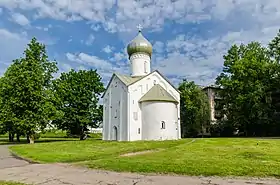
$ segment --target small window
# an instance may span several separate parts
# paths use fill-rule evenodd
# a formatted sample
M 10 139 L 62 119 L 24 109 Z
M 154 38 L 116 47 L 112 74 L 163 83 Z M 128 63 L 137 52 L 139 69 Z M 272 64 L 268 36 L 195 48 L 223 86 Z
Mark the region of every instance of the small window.
M 148 72 L 147 67 L 147 61 L 145 61 L 144 64 L 144 72 L 147 73 Z
M 115 118 L 117 118 L 117 116 L 118 110 L 116 108 L 115 113 Z
M 161 124 L 161 129 L 165 129 L 165 121 L 162 121 Z
M 120 106 L 120 101 L 118 103 Z
M 138 112 L 133 112 L 133 116 L 134 120 L 138 120 Z
M 143 86 L 141 85 L 139 86 L 141 94 L 143 94 L 144 93 L 143 88 Z
M 154 86 L 156 84 L 156 80 L 154 80 L 153 84 L 154 82 Z
M 133 99 L 133 103 L 134 105 L 134 101 Z
M 140 128 L 138 128 L 138 134 L 140 134 Z

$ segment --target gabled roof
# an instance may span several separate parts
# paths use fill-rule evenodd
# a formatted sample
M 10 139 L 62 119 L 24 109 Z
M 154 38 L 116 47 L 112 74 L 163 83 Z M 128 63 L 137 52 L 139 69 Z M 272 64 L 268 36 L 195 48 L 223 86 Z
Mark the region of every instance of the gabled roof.
M 129 86 L 137 82 L 155 72 L 156 72 L 170 84 L 179 94 L 180 92 L 170 81 L 157 70 L 155 70 L 150 73 L 144 76 L 134 77 L 128 76 L 130 75 L 126 75 L 115 73 L 114 72 L 107 86 L 105 91 L 102 96 L 102 99 L 105 94 L 108 88 L 111 83 L 111 82 L 115 75 L 116 76 L 117 76 L 119 80 L 123 82 L 126 86 Z
M 136 82 L 145 77 L 147 76 L 131 77 L 132 76 L 117 73 L 113 73 L 113 74 L 108 84 L 107 85 L 106 89 L 102 96 L 102 98 L 103 98 L 106 92 L 112 81 L 115 76 L 123 83 L 124 83 L 124 85 L 128 86 Z
M 119 74 L 115 73 L 115 74 L 119 79 L 121 81 L 127 86 L 132 85 L 130 84 L 134 84 L 133 83 L 138 81 L 144 77 L 146 76 L 134 77 L 132 77 L 127 75 Z
M 139 100 L 139 102 L 152 101 L 158 101 L 173 102 L 178 103 L 178 101 L 164 89 L 161 85 L 157 84 L 156 84 Z

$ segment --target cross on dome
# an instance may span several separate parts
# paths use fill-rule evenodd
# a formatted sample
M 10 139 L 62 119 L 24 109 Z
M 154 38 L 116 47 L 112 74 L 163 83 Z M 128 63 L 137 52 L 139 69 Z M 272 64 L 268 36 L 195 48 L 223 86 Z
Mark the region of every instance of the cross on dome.
M 141 24 L 138 24 L 137 28 L 140 33 L 143 28 Z

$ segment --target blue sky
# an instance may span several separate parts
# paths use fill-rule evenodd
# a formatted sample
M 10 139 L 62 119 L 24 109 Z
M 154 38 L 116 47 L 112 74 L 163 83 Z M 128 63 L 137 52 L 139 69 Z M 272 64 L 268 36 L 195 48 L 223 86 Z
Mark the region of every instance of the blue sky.
M 174 83 L 178 84 L 184 77 L 201 85 L 208 85 L 213 83 L 216 77 L 221 71 L 223 63 L 223 55 L 232 44 L 247 43 L 251 41 L 257 41 L 267 44 L 276 34 L 280 26 L 280 0 L 274 0 L 140 0 L 36 0 L 0 0 L 0 75 L 2 75 L 13 59 L 21 56 L 27 44 L 34 35 L 41 42 L 46 44 L 49 57 L 58 61 L 59 73 L 68 71 L 72 68 L 77 69 L 97 69 L 103 78 L 105 86 L 113 72 L 129 74 L 129 65 L 126 50 L 126 45 L 137 33 L 136 25 L 141 24 L 143 28 L 143 35 L 153 44 L 152 69 L 158 69 Z

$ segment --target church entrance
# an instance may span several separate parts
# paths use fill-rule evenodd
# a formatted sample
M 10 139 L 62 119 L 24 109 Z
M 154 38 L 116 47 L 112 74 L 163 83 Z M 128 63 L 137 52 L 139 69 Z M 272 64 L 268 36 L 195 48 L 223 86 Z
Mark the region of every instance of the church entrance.
M 116 126 L 113 127 L 113 131 L 112 140 L 113 140 L 117 141 L 118 139 L 118 131 Z

